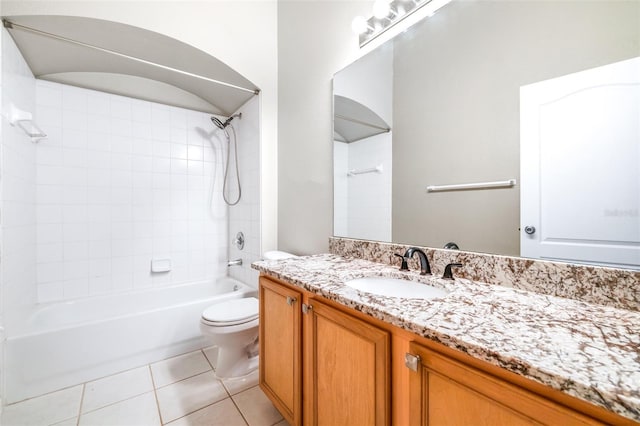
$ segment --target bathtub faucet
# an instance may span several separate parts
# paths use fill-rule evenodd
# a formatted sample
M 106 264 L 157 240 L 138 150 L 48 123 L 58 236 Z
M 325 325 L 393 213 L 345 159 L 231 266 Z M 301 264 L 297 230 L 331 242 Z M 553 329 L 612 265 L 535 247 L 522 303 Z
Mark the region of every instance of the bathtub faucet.
M 227 266 L 229 267 L 234 266 L 238 266 L 242 265 L 242 258 L 234 260 L 230 260 L 227 262 Z

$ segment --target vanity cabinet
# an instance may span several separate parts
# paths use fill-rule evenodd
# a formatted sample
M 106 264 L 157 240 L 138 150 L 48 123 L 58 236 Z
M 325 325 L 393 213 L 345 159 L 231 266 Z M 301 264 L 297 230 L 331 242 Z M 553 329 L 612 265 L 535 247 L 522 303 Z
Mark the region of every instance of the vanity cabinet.
M 311 298 L 306 305 L 305 332 L 303 338 L 305 342 L 305 390 L 308 397 L 308 409 L 309 417 L 304 423 L 310 425 L 364 425 L 379 426 L 388 425 L 390 421 L 389 397 L 390 333 Z
M 292 426 L 303 425 L 412 425 L 521 425 L 544 424 L 550 425 L 637 424 L 633 421 L 557 390 L 374 318 L 350 308 L 307 292 L 285 282 L 260 276 L 260 387 Z
M 362 425 L 381 426 L 390 424 L 390 333 L 332 307 L 316 298 L 304 295 L 288 287 L 267 278 L 260 277 L 260 386 L 285 418 L 292 425 Z M 304 417 L 302 411 L 302 386 L 304 386 Z M 302 343 L 305 349 L 301 355 Z
M 493 376 L 444 356 L 412 341 L 406 362 L 411 365 L 409 398 L 411 426 L 460 425 L 508 425 L 513 426 L 537 424 L 560 425 L 592 425 L 601 423 Z
M 301 342 L 302 334 L 301 313 L 302 293 L 267 279 L 260 278 L 259 298 L 260 302 L 259 341 L 260 349 L 259 360 L 260 364 L 259 375 L 259 381 L 261 388 L 274 405 L 291 425 L 301 425 L 302 384 L 301 357 L 302 351 Z

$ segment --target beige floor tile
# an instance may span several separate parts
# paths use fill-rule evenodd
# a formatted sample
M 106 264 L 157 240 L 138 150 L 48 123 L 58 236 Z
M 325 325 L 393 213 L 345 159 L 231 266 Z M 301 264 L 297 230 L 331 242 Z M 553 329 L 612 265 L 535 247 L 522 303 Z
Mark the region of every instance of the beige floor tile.
M 148 365 L 137 369 L 127 371 L 85 384 L 85 389 L 81 411 L 85 413 L 148 392 L 153 391 L 153 386 L 150 371 Z
M 76 417 L 77 418 L 72 418 L 55 424 L 50 426 L 76 426 L 78 423 L 78 418 Z
M 215 368 L 217 362 L 218 348 L 219 347 L 213 346 L 205 348 L 204 347 L 203 351 L 206 357 L 212 366 Z
M 161 388 L 156 391 L 162 420 L 165 424 L 169 422 L 191 413 L 215 402 L 217 402 L 228 397 L 228 394 L 222 385 L 222 383 L 215 378 L 213 371 L 209 371 L 190 378 Z
M 259 387 L 254 387 L 233 396 L 232 397 L 246 420 L 250 426 L 270 426 L 282 420 L 282 416 L 275 408 L 268 398 L 264 394 Z
M 0 424 L 4 426 L 38 426 L 55 424 L 65 420 L 77 417 L 79 412 L 82 393 L 82 384 L 74 387 L 58 391 L 4 407 Z
M 79 425 L 82 426 L 150 426 L 161 425 L 156 402 L 153 391 L 142 395 L 104 407 L 94 411 L 87 413 L 81 415 Z
M 229 394 L 233 395 L 256 386 L 259 380 L 259 371 L 255 369 L 255 371 L 245 376 L 239 378 L 225 379 L 222 380 L 223 384 L 229 393 Z
M 274 426 L 289 426 L 289 424 L 284 418 L 283 420 L 275 424 Z
M 229 398 L 206 407 L 191 414 L 171 422 L 166 426 L 246 426 L 247 424 L 231 399 Z
M 159 388 L 196 375 L 212 369 L 204 354 L 199 350 L 187 354 L 181 355 L 162 361 L 152 364 L 151 365 L 155 387 Z

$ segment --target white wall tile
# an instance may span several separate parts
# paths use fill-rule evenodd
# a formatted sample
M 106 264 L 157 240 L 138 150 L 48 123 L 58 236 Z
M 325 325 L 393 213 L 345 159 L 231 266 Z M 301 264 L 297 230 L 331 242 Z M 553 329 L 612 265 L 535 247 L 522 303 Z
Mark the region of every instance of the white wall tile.
M 239 145 L 243 184 L 246 189 L 243 205 L 229 213 L 221 198 L 222 178 L 222 137 L 210 123 L 208 114 L 52 83 L 44 82 L 37 90 L 37 110 L 43 117 L 42 123 L 53 131 L 53 141 L 34 153 L 34 198 L 37 202 L 31 215 L 37 226 L 37 258 L 38 296 L 40 301 L 60 300 L 209 278 L 226 275 L 226 246 L 229 220 L 251 233 L 259 234 L 258 167 L 259 137 L 244 130 L 248 138 Z M 153 256 L 172 258 L 173 270 L 166 274 L 150 274 L 150 261 Z M 247 245 L 251 252 L 244 252 L 246 266 L 259 257 L 259 236 L 249 236 Z M 243 106 L 246 117 L 258 117 L 258 101 Z M 217 180 L 212 202 L 209 194 L 214 172 Z M 244 138 L 242 120 L 235 120 L 240 138 Z M 5 195 L 20 198 L 22 192 L 11 188 Z M 15 174 L 25 172 L 16 166 Z
M 87 139 L 89 134 L 87 131 L 87 113 L 83 114 L 75 111 L 70 111 L 62 110 L 62 146 L 66 146 L 70 148 L 86 148 L 87 144 Z

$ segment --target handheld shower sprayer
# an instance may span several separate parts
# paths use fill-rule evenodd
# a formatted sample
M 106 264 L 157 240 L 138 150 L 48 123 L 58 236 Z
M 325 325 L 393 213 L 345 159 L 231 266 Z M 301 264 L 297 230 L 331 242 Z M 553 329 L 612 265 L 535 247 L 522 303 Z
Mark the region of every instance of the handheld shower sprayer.
M 237 139 L 235 129 L 231 122 L 236 117 L 240 119 L 242 118 L 242 113 L 237 113 L 227 118 L 224 122 L 215 116 L 211 116 L 211 120 L 218 129 L 222 130 L 227 140 L 226 161 L 224 167 L 223 188 L 222 193 L 223 199 L 227 205 L 233 206 L 237 204 L 240 200 L 242 192 L 239 173 Z M 237 198 L 233 201 L 231 201 L 227 198 L 228 194 L 229 166 L 232 148 L 234 152 L 235 173 L 237 192 Z M 231 129 L 233 134 L 233 142 L 227 130 L 228 125 Z M 213 193 L 213 186 L 212 188 L 212 195 Z
M 219 129 L 223 130 L 230 124 L 233 119 L 237 117 L 241 119 L 242 115 L 242 113 L 238 113 L 229 117 L 226 121 L 222 122 L 221 120 L 214 116 L 211 116 L 211 120 Z

